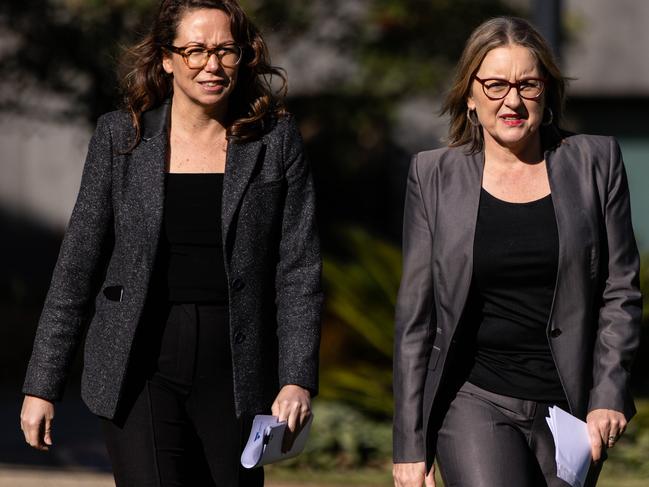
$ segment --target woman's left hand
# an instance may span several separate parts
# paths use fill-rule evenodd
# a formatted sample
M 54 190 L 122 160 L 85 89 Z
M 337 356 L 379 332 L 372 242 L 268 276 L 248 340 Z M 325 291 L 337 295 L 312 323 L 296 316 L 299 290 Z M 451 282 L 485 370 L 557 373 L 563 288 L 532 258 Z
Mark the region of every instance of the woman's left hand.
M 600 461 L 603 453 L 606 448 L 612 448 L 623 433 L 626 428 L 627 422 L 625 416 L 620 412 L 614 410 L 604 409 L 596 409 L 589 412 L 587 416 L 587 425 L 591 443 L 592 457 L 594 462 Z
M 292 446 L 295 438 L 304 426 L 311 414 L 310 393 L 308 390 L 296 385 L 285 385 L 280 391 L 275 400 L 272 406 L 272 414 L 277 417 L 279 421 L 287 421 L 287 427 L 285 431 L 282 446 L 282 452 L 288 451 Z

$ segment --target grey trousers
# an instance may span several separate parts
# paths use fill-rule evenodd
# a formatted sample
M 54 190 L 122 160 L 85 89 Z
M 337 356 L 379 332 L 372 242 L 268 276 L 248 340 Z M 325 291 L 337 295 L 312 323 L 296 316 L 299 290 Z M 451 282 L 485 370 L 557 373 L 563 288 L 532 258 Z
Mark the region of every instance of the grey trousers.
M 553 438 L 545 419 L 552 404 L 518 399 L 490 392 L 466 381 L 451 402 L 438 434 L 436 453 L 445 487 L 570 487 L 567 483 L 556 476 L 555 452 Z M 595 486 L 602 463 L 597 467 L 591 467 L 585 487 Z M 567 410 L 567 404 L 556 404 L 560 407 Z

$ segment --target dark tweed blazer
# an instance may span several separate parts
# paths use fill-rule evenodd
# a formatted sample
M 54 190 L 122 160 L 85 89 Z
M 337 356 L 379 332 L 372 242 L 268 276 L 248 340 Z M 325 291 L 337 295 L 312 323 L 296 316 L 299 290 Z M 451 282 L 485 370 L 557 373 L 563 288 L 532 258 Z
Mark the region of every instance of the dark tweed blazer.
M 641 297 L 638 280 L 639 259 L 631 224 L 628 188 L 620 151 L 614 138 L 573 134 L 545 153 L 559 236 L 558 274 L 547 332 L 548 340 L 571 411 L 582 419 L 591 409 L 604 408 L 620 411 L 630 418 L 635 411 L 629 388 L 629 378 L 633 357 L 639 343 L 641 312 Z M 445 411 L 436 407 L 457 383 L 452 379 L 466 364 L 462 324 L 473 270 L 473 247 L 484 161 L 482 153 L 467 155 L 464 146 L 423 152 L 414 157 L 409 174 L 404 217 L 403 273 L 396 308 L 394 375 L 395 410 L 394 429 L 394 462 L 433 461 L 437 429 Z
M 163 214 L 165 161 L 167 157 L 169 102 L 143 115 L 143 141 L 129 154 L 123 153 L 135 136 L 128 114 L 117 111 L 101 116 L 90 144 L 78 198 L 61 248 L 36 335 L 23 392 L 53 401 L 61 398 L 70 365 L 90 317 L 85 343 L 82 397 L 93 413 L 112 419 L 118 405 L 135 336 L 150 285 Z M 230 333 L 234 372 L 234 387 L 237 415 L 267 411 L 281 385 L 298 384 L 317 394 L 321 304 L 321 259 L 314 212 L 314 193 L 310 168 L 303 154 L 302 140 L 292 117 L 280 118 L 259 141 L 229 144 L 224 182 L 222 218 L 226 275 L 229 283 Z

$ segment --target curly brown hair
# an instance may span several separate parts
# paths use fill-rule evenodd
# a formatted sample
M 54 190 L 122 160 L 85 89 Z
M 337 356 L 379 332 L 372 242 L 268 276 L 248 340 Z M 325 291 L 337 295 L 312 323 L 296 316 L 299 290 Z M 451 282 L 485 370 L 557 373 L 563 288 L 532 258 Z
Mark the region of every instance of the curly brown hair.
M 527 48 L 533 53 L 546 80 L 545 96 L 546 104 L 552 111 L 553 117 L 549 129 L 558 134 L 560 130 L 559 125 L 564 111 L 566 79 L 562 74 L 546 41 L 536 29 L 524 19 L 513 17 L 497 17 L 484 22 L 474 30 L 467 41 L 456 70 L 451 88 L 446 97 L 442 111 L 449 114 L 450 120 L 448 140 L 449 146 L 455 147 L 467 144 L 471 153 L 483 150 L 484 142 L 482 128 L 471 124 L 467 116 L 467 99 L 470 94 L 473 79 L 487 53 L 495 48 L 510 45 L 518 45 Z
M 269 116 L 285 116 L 284 98 L 287 90 L 287 80 L 283 70 L 271 65 L 267 46 L 261 34 L 235 0 L 163 0 L 160 4 L 158 13 L 149 31 L 140 42 L 125 50 L 121 63 L 121 87 L 125 108 L 131 115 L 135 131 L 135 138 L 132 148 L 138 145 L 141 138 L 141 120 L 143 112 L 158 106 L 173 93 L 172 79 L 163 69 L 162 62 L 166 46 L 173 44 L 181 18 L 188 10 L 208 8 L 221 10 L 229 15 L 231 32 L 235 42 L 243 47 L 243 57 L 239 67 L 238 80 L 229 102 L 229 117 L 231 121 L 227 130 L 227 139 L 237 142 L 258 138 L 263 132 Z M 282 83 L 276 91 L 272 86 L 273 77 L 278 77 Z

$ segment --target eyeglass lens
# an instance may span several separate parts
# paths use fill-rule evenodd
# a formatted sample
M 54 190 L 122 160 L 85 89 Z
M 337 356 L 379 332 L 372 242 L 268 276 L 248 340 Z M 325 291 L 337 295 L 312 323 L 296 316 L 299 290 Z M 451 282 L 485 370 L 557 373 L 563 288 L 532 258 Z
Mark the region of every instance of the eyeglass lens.
M 201 47 L 189 48 L 185 50 L 185 57 L 190 68 L 201 68 L 205 66 L 212 54 L 216 54 L 222 66 L 227 67 L 234 67 L 240 62 L 241 56 L 241 49 L 237 46 L 225 46 L 208 49 Z
M 505 98 L 513 86 L 516 88 L 520 96 L 524 98 L 531 99 L 537 98 L 543 92 L 544 84 L 542 80 L 534 79 L 523 80 L 513 83 L 504 80 L 492 79 L 485 80 L 478 80 L 482 83 L 485 94 L 489 97 L 497 99 Z

